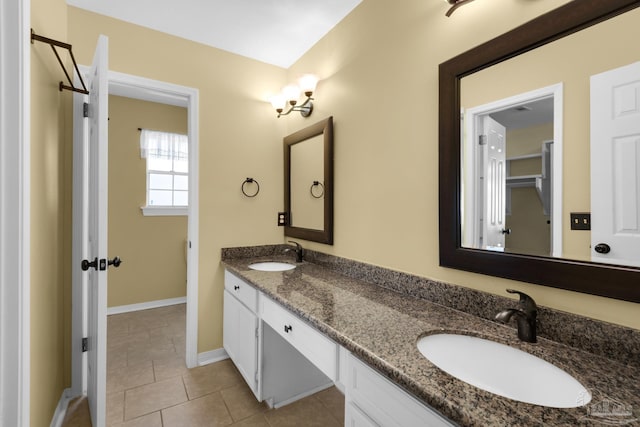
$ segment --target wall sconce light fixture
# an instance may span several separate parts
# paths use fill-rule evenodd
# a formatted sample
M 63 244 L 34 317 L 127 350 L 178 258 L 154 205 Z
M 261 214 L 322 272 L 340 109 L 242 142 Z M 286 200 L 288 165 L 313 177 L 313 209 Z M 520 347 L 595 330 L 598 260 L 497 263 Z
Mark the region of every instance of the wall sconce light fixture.
M 280 94 L 275 95 L 270 98 L 271 103 L 278 113 L 278 117 L 289 114 L 293 111 L 299 111 L 303 118 L 310 116 L 313 110 L 312 96 L 315 90 L 318 80 L 317 76 L 310 74 L 306 74 L 300 78 L 297 85 L 291 85 L 284 87 Z M 302 92 L 306 98 L 299 106 L 298 101 Z M 284 111 L 288 104 L 289 108 L 285 113 Z
M 448 17 L 459 7 L 472 1 L 474 0 L 445 0 L 447 3 L 451 5 L 451 6 L 447 12 L 446 11 L 446 16 Z

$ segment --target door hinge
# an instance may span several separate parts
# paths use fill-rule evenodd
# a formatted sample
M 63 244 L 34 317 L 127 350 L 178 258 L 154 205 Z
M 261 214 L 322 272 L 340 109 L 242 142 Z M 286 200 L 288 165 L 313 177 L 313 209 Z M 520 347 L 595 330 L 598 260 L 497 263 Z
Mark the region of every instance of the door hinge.
M 88 350 L 88 339 L 89 338 L 85 337 L 83 338 L 82 339 L 82 352 L 87 352 Z
M 89 116 L 89 104 L 86 102 L 84 102 L 83 105 L 83 117 L 88 118 Z
M 479 135 L 479 145 L 486 145 L 487 143 L 487 135 Z
M 259 329 L 260 328 L 256 327 L 255 332 L 255 337 L 258 338 L 259 338 Z

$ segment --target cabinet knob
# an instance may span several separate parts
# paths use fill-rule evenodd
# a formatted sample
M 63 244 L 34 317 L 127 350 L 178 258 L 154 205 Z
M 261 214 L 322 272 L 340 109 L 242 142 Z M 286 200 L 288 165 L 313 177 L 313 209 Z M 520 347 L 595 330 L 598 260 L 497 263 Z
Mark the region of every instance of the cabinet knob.
M 240 289 L 240 286 L 236 285 L 234 285 L 234 290 L 236 290 L 236 291 Z
M 292 330 L 292 326 L 290 325 L 285 325 L 284 328 L 284 332 L 287 333 L 291 331 Z

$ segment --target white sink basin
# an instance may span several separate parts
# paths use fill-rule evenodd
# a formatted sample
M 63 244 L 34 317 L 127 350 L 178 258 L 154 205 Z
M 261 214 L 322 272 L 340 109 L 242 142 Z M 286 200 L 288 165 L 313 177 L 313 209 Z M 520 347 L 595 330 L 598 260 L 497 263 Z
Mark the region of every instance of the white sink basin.
M 417 346 L 421 353 L 436 366 L 453 376 L 474 386 L 492 393 L 518 401 L 555 408 L 571 408 L 585 405 L 591 401 L 591 393 L 569 374 L 544 360 L 512 347 L 485 339 L 464 335 L 443 333 L 426 336 L 418 340 Z
M 283 262 L 261 262 L 257 263 L 249 264 L 249 268 L 254 270 L 275 272 L 291 270 L 297 267 L 295 265 Z

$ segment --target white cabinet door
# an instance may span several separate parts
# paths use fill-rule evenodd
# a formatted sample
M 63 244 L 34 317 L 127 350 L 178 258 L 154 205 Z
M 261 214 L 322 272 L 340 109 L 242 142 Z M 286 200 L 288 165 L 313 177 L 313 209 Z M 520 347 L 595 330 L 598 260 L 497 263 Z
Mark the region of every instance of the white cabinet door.
M 258 317 L 241 303 L 231 294 L 225 289 L 224 297 L 223 346 L 251 389 L 260 401 L 260 397 L 258 391 Z
M 345 418 L 345 427 L 380 427 L 364 414 L 361 411 L 355 404 L 351 403 L 346 405 Z

